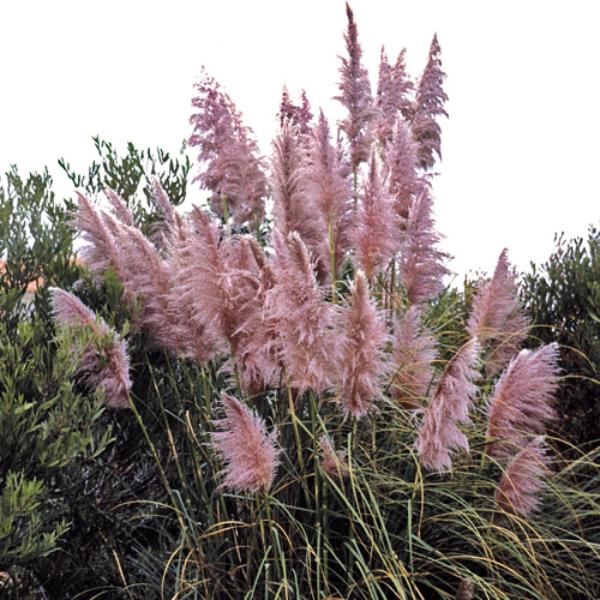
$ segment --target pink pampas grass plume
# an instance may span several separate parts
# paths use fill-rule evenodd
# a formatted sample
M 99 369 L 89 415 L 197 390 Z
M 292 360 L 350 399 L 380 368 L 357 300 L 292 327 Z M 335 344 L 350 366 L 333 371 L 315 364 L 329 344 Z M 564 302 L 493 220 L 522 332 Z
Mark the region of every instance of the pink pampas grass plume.
M 412 123 L 413 136 L 417 144 L 417 151 L 419 164 L 422 169 L 431 169 L 435 163 L 435 154 L 441 159 L 441 128 L 437 121 L 438 116 L 448 116 L 443 104 L 449 99 L 442 88 L 445 75 L 441 68 L 440 47 L 436 34 L 434 35 L 431 44 L 427 63 L 417 86 Z
M 358 39 L 358 32 L 351 7 L 346 3 L 346 11 L 348 23 L 346 32 L 344 36 L 348 57 L 340 57 L 342 62 L 340 69 L 341 79 L 339 83 L 340 95 L 335 97 L 346 109 L 348 114 L 339 124 L 340 129 L 346 134 L 350 148 L 350 159 L 352 172 L 356 173 L 359 164 L 368 159 L 372 139 L 371 132 L 371 123 L 375 115 L 368 73 L 362 64 L 362 49 Z
M 85 195 L 77 192 L 78 200 L 78 208 L 74 216 L 74 225 L 83 236 L 84 244 L 79 252 L 84 263 L 97 278 L 101 277 L 109 267 L 113 268 L 124 287 L 124 296 L 129 299 L 133 293 L 128 283 L 123 254 L 109 228 L 99 212 Z
M 393 128 L 392 138 L 385 151 L 385 172 L 389 193 L 395 198 L 395 209 L 399 217 L 404 220 L 408 219 L 409 213 L 414 197 L 426 185 L 418 177 L 416 169 L 417 163 L 416 146 L 413 140 L 407 124 L 402 119 L 397 119 Z
M 399 261 L 399 267 L 400 279 L 405 288 L 408 300 L 412 304 L 419 304 L 437 295 L 443 288 L 443 277 L 450 272 L 443 264 L 449 256 L 436 248 L 442 237 L 435 229 L 435 225 L 432 214 L 432 200 L 430 194 L 425 190 L 415 198 L 410 210 L 405 232 L 402 242 Z
M 170 267 L 166 260 L 162 258 L 156 247 L 136 228 L 123 225 L 120 228 L 120 236 L 123 252 L 126 258 L 129 285 L 134 289 L 139 308 L 139 324 L 147 329 L 149 336 L 149 341 L 152 346 L 164 349 L 178 354 L 183 344 L 181 326 L 177 307 L 171 303 L 171 276 Z
M 317 268 L 320 280 L 324 281 L 329 271 L 329 266 L 326 225 L 321 214 L 315 211 L 305 188 L 306 144 L 300 140 L 297 129 L 289 122 L 284 122 L 280 133 L 274 141 L 271 174 L 271 184 L 274 204 L 273 209 L 274 227 L 285 237 L 293 231 L 297 231 L 317 260 Z
M 276 382 L 281 373 L 281 366 L 276 356 L 274 336 L 266 325 L 263 308 L 266 295 L 274 283 L 273 273 L 262 249 L 253 237 L 249 236 L 227 238 L 222 246 L 228 268 L 236 280 L 234 298 L 239 325 L 234 333 L 236 351 L 232 361 L 226 365 L 231 369 L 232 363 L 236 365 L 240 383 L 243 390 L 249 393 L 257 392 Z
M 540 501 L 539 494 L 545 484 L 545 480 L 549 471 L 544 436 L 537 436 L 518 452 L 506 468 L 496 490 L 495 499 L 498 508 L 504 512 L 522 517 L 528 517 L 539 507 Z
M 399 116 L 406 118 L 412 110 L 412 104 L 409 95 L 414 87 L 406 72 L 405 61 L 405 48 L 400 52 L 394 66 L 390 64 L 384 48 L 382 47 L 380 55 L 379 75 L 375 105 L 377 111 L 374 126 L 375 134 L 380 144 L 385 148 L 392 138 L 395 123 Z
M 276 341 L 278 358 L 284 366 L 288 384 L 302 391 L 312 389 L 319 393 L 331 385 L 333 368 L 338 362 L 339 352 L 337 340 L 334 330 L 336 314 L 334 307 L 326 302 L 316 280 L 312 261 L 305 244 L 297 233 L 293 231 L 286 240 L 275 230 L 273 238 L 275 253 L 273 268 L 275 283 L 265 294 L 265 322 Z
M 345 452 L 337 452 L 331 439 L 328 435 L 324 434 L 319 437 L 319 447 L 321 458 L 321 468 L 333 478 L 341 479 L 347 476 L 349 471 L 346 459 Z
M 245 242 L 237 236 L 227 237 L 221 242 L 221 232 L 215 220 L 204 210 L 194 207 L 190 215 L 189 234 L 184 241 L 171 245 L 169 262 L 172 268 L 170 302 L 173 307 L 182 306 L 193 328 L 201 331 L 211 355 L 228 353 L 233 360 L 226 366 L 230 367 L 237 361 L 242 337 L 240 330 L 258 287 L 258 269 L 251 257 L 252 251 L 244 247 Z
M 153 226 L 151 236 L 152 241 L 162 250 L 166 249 L 171 239 L 174 237 L 185 238 L 185 230 L 184 220 L 176 211 L 161 183 L 159 177 L 152 177 L 150 186 L 151 194 L 150 198 L 156 208 L 160 218 Z
M 315 128 L 307 163 L 302 172 L 303 182 L 303 193 L 310 203 L 310 210 L 317 212 L 310 220 L 320 219 L 324 226 L 323 236 L 328 240 L 328 255 L 315 257 L 329 266 L 332 252 L 334 259 L 333 269 L 336 273 L 341 265 L 346 251 L 349 247 L 349 235 L 351 227 L 352 211 L 351 190 L 336 148 L 331 144 L 329 126 L 322 110 Z M 335 273 L 329 274 L 335 278 Z
M 351 288 L 350 305 L 343 310 L 340 320 L 340 329 L 342 333 L 340 367 L 340 380 L 336 386 L 344 412 L 355 418 L 361 418 L 373 409 L 376 401 L 383 397 L 383 378 L 387 371 L 387 366 L 384 360 L 384 348 L 388 340 L 385 323 L 378 318 L 376 307 L 369 297 L 368 284 L 363 273 L 358 270 Z
M 222 473 L 224 477 L 222 486 L 237 492 L 255 493 L 268 491 L 272 484 L 279 462 L 278 456 L 280 451 L 276 446 L 276 429 L 268 434 L 264 420 L 233 396 L 223 394 L 221 400 L 225 414 L 224 418 L 213 421 L 218 430 L 212 434 L 212 443 L 225 464 Z
M 179 297 L 193 306 L 196 320 L 204 325 L 223 345 L 222 351 L 229 350 L 235 353 L 235 349 L 229 345 L 234 341 L 234 335 L 239 323 L 235 308 L 234 293 L 234 283 L 224 255 L 220 248 L 220 232 L 217 224 L 207 212 L 195 206 L 190 215 L 193 231 L 188 240 L 189 250 L 179 249 L 193 258 L 189 263 L 179 262 L 179 269 L 175 275 L 171 291 L 175 301 Z
M 213 192 L 210 202 L 214 211 L 223 216 L 227 210 L 235 222 L 239 224 L 249 220 L 261 221 L 264 210 L 264 200 L 267 194 L 267 184 L 263 169 L 263 161 L 258 152 L 258 147 L 251 130 L 243 124 L 241 115 L 228 95 L 223 92 L 216 81 L 204 73 L 202 80 L 196 84 L 197 96 L 191 101 L 197 111 L 189 118 L 193 128 L 193 133 L 189 139 L 190 146 L 198 148 L 198 162 L 201 170 L 193 181 L 199 181 L 202 187 Z
M 413 304 L 396 324 L 393 357 L 395 372 L 392 382 L 392 397 L 407 409 L 416 409 L 422 406 L 432 381 L 434 372 L 433 363 L 437 356 L 434 337 L 422 327 L 420 310 Z
M 306 136 L 310 133 L 312 125 L 313 114 L 312 112 L 310 103 L 305 90 L 302 90 L 301 95 L 301 103 L 296 112 L 296 119 L 301 134 Z
M 286 86 L 284 85 L 278 116 L 280 127 L 282 130 L 286 122 L 293 128 L 297 130 L 300 135 L 304 136 L 310 133 L 311 129 L 311 123 L 313 116 L 308 98 L 304 89 L 301 95 L 301 105 L 296 105 L 290 100 L 289 93 Z
M 117 192 L 109 188 L 104 188 L 104 193 L 111 206 L 111 208 L 114 214 L 120 221 L 126 225 L 132 226 L 134 225 L 134 221 L 132 213 L 123 199 Z
M 451 453 L 458 450 L 469 451 L 468 439 L 457 425 L 470 423 L 468 413 L 472 400 L 478 390 L 472 381 L 479 375 L 475 369 L 478 351 L 477 339 L 471 338 L 451 359 L 439 379 L 431 401 L 425 412 L 422 423 L 415 446 L 422 464 L 429 470 L 440 471 L 450 471 L 452 467 Z
M 119 339 L 117 334 L 101 319 L 100 319 L 74 295 L 59 288 L 49 288 L 52 299 L 53 318 L 62 325 L 72 327 L 89 327 L 96 338 L 96 342 L 85 349 L 79 363 L 77 370 L 82 375 L 85 382 L 91 386 L 100 388 L 103 392 L 108 406 L 114 408 L 129 408 L 129 391 L 131 387 L 129 358 L 126 349 L 125 341 Z M 110 343 L 105 342 L 110 339 Z
M 190 358 L 204 363 L 212 359 L 220 346 L 216 339 L 213 329 L 208 327 L 203 314 L 198 312 L 196 305 L 196 296 L 194 292 L 193 273 L 189 268 L 196 262 L 195 244 L 193 239 L 196 235 L 190 219 L 185 217 L 178 228 L 177 236 L 169 239 L 166 248 L 167 256 L 166 261 L 169 271 L 170 288 L 168 294 L 169 309 L 174 312 L 174 323 L 176 327 L 172 336 L 179 341 L 179 346 L 175 351 L 176 355 L 186 358 Z
M 368 177 L 364 183 L 360 203 L 356 217 L 356 225 L 352 232 L 351 237 L 355 251 L 355 261 L 364 271 L 368 280 L 384 269 L 394 256 L 399 246 L 398 218 L 394 210 L 393 199 L 384 188 L 381 182 L 375 152 L 371 153 Z
M 513 454 L 516 448 L 520 448 L 529 435 L 544 433 L 545 425 L 555 419 L 555 413 L 552 403 L 554 394 L 558 387 L 558 344 L 552 343 L 541 347 L 534 351 L 524 349 L 514 358 L 496 383 L 493 394 L 488 405 L 488 423 L 486 435 L 488 441 L 487 452 L 492 456 L 499 458 L 506 458 Z
M 499 256 L 493 277 L 487 282 L 482 282 L 474 298 L 467 328 L 470 334 L 476 336 L 489 351 L 486 363 L 486 371 L 490 374 L 500 371 L 518 351 L 520 345 L 527 335 L 529 321 L 523 311 L 517 296 L 516 272 L 509 266 L 507 249 L 504 249 Z

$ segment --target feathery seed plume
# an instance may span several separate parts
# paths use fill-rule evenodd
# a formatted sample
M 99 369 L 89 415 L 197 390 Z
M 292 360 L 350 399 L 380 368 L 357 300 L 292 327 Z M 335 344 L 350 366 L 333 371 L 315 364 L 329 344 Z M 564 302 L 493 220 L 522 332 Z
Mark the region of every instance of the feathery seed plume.
M 108 187 L 103 190 L 106 197 L 111 205 L 112 211 L 119 220 L 126 225 L 133 226 L 134 222 L 133 215 L 122 197 L 116 192 Z
M 442 87 L 445 74 L 441 69 L 440 46 L 436 35 L 434 35 L 431 44 L 427 63 L 417 86 L 412 123 L 412 132 L 417 145 L 417 149 L 419 164 L 422 169 L 431 169 L 435 163 L 434 152 L 441 159 L 441 128 L 436 119 L 441 115 L 448 117 L 443 104 L 449 99 Z
M 335 147 L 331 144 L 329 126 L 322 110 L 315 128 L 308 161 L 301 174 L 304 180 L 303 190 L 305 195 L 311 204 L 311 209 L 317 212 L 319 218 L 324 224 L 324 235 L 329 241 L 329 251 L 326 257 L 318 256 L 318 260 L 325 263 L 329 266 L 332 253 L 335 262 L 333 270 L 337 272 L 343 260 L 345 253 L 349 246 L 349 237 L 352 213 L 351 190 Z M 336 273 L 329 273 L 334 278 Z
M 443 289 L 442 278 L 450 272 L 443 263 L 449 256 L 435 247 L 441 239 L 440 234 L 434 229 L 434 220 L 432 214 L 432 200 L 430 194 L 425 190 L 415 198 L 410 210 L 404 237 L 401 246 L 399 265 L 400 278 L 406 290 L 408 299 L 411 304 L 418 304 L 433 297 Z
M 274 204 L 273 208 L 274 226 L 285 238 L 293 231 L 297 231 L 317 260 L 317 269 L 320 280 L 325 280 L 329 269 L 326 225 L 320 213 L 316 211 L 309 200 L 305 182 L 306 152 L 292 123 L 285 122 L 273 144 L 272 172 L 271 183 Z
M 400 117 L 406 118 L 410 113 L 412 104 L 408 96 L 414 86 L 406 74 L 405 63 L 405 48 L 401 51 L 394 66 L 390 65 L 384 47 L 381 47 L 378 84 L 375 104 L 377 111 L 374 127 L 375 134 L 380 144 L 384 147 L 391 141 L 396 120 Z
M 392 397 L 406 408 L 415 409 L 422 406 L 434 374 L 433 363 L 437 355 L 434 336 L 423 330 L 419 308 L 413 304 L 396 324 L 394 347 L 394 366 L 396 370 L 392 383 Z
M 351 170 L 355 173 L 359 164 L 368 159 L 371 142 L 371 122 L 375 115 L 368 74 L 361 62 L 362 54 L 362 49 L 358 40 L 358 33 L 353 13 L 350 7 L 346 2 L 346 10 L 348 22 L 347 30 L 344 36 L 348 57 L 341 57 L 342 64 L 340 68 L 341 80 L 338 85 L 341 94 L 335 98 L 348 110 L 347 116 L 339 123 L 340 129 L 346 134 L 350 147 Z
M 463 345 L 449 362 L 439 379 L 431 401 L 425 412 L 420 431 L 415 445 L 422 464 L 429 470 L 442 471 L 451 470 L 452 466 L 451 452 L 458 450 L 469 451 L 468 441 L 464 433 L 459 429 L 458 424 L 468 424 L 470 421 L 468 413 L 471 402 L 476 393 L 477 389 L 473 382 L 478 374 L 475 368 L 478 351 L 478 346 L 476 338 L 472 338 Z
M 128 400 L 131 383 L 129 374 L 130 364 L 125 341 L 120 339 L 115 331 L 108 326 L 102 319 L 98 319 L 95 314 L 74 295 L 59 288 L 49 288 L 52 300 L 53 319 L 62 325 L 72 327 L 89 327 L 95 338 L 95 343 L 84 349 L 77 370 L 88 385 L 100 388 L 104 393 L 107 406 L 114 408 L 129 408 Z
M 388 339 L 385 323 L 378 318 L 376 307 L 369 297 L 368 284 L 363 273 L 358 270 L 351 288 L 350 305 L 343 310 L 340 321 L 340 329 L 342 333 L 342 353 L 340 365 L 340 380 L 337 386 L 344 412 L 356 418 L 361 418 L 374 409 L 374 403 L 383 396 L 383 378 L 387 371 L 387 365 L 384 360 L 384 349 Z
M 252 130 L 243 124 L 241 115 L 228 95 L 221 90 L 219 84 L 205 73 L 202 80 L 196 84 L 197 94 L 191 102 L 198 111 L 189 118 L 194 130 L 188 142 L 193 147 L 198 147 L 199 153 L 197 159 L 201 169 L 195 179 L 205 188 L 214 193 L 210 200 L 213 210 L 225 218 L 227 211 L 238 225 L 249 220 L 261 220 L 264 210 L 264 199 L 267 193 L 266 177 L 263 172 L 263 162 L 258 153 L 258 146 L 254 139 Z
M 393 199 L 387 192 L 381 183 L 375 152 L 372 152 L 369 164 L 369 171 L 367 180 L 363 183 L 363 191 L 356 217 L 357 224 L 350 234 L 354 245 L 356 262 L 361 266 L 369 280 L 379 272 L 384 269 L 395 254 L 399 246 L 399 227 L 398 218 L 394 210 Z
M 74 216 L 74 224 L 78 231 L 83 234 L 84 244 L 80 251 L 81 258 L 93 275 L 99 278 L 109 267 L 113 268 L 124 288 L 124 295 L 126 299 L 131 298 L 133 291 L 129 285 L 122 252 L 119 248 L 112 233 L 99 212 L 85 195 L 77 192 L 78 200 L 78 208 Z
M 529 320 L 523 312 L 517 294 L 516 272 L 510 266 L 506 248 L 500 255 L 492 279 L 487 282 L 481 284 L 474 298 L 467 329 L 470 334 L 478 337 L 484 347 L 488 348 L 489 352 L 486 362 L 486 371 L 491 374 L 500 371 L 512 357 L 518 353 L 518 348 L 527 335 Z
M 395 199 L 395 208 L 398 215 L 404 220 L 408 219 L 409 212 L 415 196 L 426 184 L 417 176 L 416 165 L 416 146 L 411 136 L 408 126 L 404 121 L 397 119 L 393 128 L 392 138 L 386 149 L 384 166 L 385 164 L 387 184 L 390 193 Z
M 489 441 L 487 450 L 490 455 L 499 458 L 506 458 L 514 454 L 515 449 L 522 447 L 526 439 L 532 434 L 543 434 L 547 423 L 555 420 L 555 412 L 552 404 L 553 396 L 558 387 L 558 344 L 552 343 L 541 347 L 534 351 L 524 349 L 513 359 L 496 383 L 493 394 L 488 405 L 488 423 L 486 436 Z
M 538 508 L 540 501 L 539 494 L 544 485 L 548 470 L 548 458 L 545 445 L 544 436 L 537 436 L 518 452 L 506 468 L 496 490 L 495 499 L 497 506 L 504 512 L 527 518 Z
M 335 308 L 324 300 L 323 294 L 317 283 L 311 259 L 305 244 L 296 232 L 292 232 L 286 240 L 275 230 L 273 237 L 275 256 L 273 267 L 275 283 L 271 289 L 267 290 L 265 298 L 265 322 L 276 340 L 278 358 L 284 366 L 289 385 L 303 391 L 311 388 L 319 394 L 332 383 L 332 371 L 338 363 L 339 351 L 334 329 L 336 315 Z
M 213 421 L 218 430 L 212 434 L 213 445 L 225 464 L 222 474 L 224 475 L 222 486 L 230 488 L 234 491 L 256 493 L 270 490 L 279 462 L 279 450 L 276 446 L 276 429 L 268 434 L 264 420 L 234 397 L 223 393 L 221 400 L 225 414 L 224 418 Z

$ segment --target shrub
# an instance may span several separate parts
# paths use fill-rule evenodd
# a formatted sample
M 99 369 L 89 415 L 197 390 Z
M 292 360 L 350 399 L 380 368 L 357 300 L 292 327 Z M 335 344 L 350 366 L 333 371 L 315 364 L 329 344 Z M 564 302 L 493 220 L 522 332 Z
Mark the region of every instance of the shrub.
M 539 266 L 532 264 L 531 272 L 523 275 L 522 298 L 535 326 L 531 335 L 543 342 L 557 341 L 561 348 L 561 364 L 566 375 L 561 385 L 557 405 L 559 415 L 558 428 L 571 442 L 583 448 L 596 446 L 600 438 L 600 394 L 598 386 L 600 374 L 600 233 L 595 227 L 590 227 L 587 239 L 581 237 L 568 240 L 562 235 L 555 237 L 555 249 L 546 262 Z

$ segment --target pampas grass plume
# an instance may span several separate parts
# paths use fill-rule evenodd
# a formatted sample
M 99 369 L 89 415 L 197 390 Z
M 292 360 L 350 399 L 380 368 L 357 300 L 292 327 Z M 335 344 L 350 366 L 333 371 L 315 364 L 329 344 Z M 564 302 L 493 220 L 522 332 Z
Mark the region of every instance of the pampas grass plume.
M 268 434 L 264 420 L 233 396 L 223 393 L 221 401 L 226 416 L 213 422 L 218 430 L 212 434 L 213 445 L 225 464 L 222 474 L 224 477 L 222 485 L 238 492 L 256 493 L 270 490 L 279 462 L 278 456 L 280 451 L 276 446 L 276 429 Z

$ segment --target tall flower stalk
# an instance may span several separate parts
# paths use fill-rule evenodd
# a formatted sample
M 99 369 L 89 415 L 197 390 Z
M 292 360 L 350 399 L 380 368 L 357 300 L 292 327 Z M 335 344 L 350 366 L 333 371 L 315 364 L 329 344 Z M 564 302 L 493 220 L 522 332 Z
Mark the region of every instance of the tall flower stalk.
M 418 163 L 423 170 L 431 169 L 435 163 L 435 155 L 441 159 L 441 128 L 437 120 L 441 116 L 449 116 L 443 106 L 448 99 L 443 89 L 443 82 L 445 75 L 441 67 L 441 49 L 436 35 L 434 35 L 430 48 L 427 63 L 417 85 L 412 121 L 412 132 L 417 145 Z
M 371 123 L 375 115 L 370 83 L 367 71 L 362 64 L 362 49 L 358 39 L 358 33 L 352 9 L 346 3 L 346 11 L 348 23 L 346 32 L 344 36 L 346 47 L 347 57 L 341 57 L 342 64 L 340 68 L 341 79 L 338 85 L 341 94 L 335 98 L 347 109 L 347 115 L 339 124 L 340 128 L 346 135 L 350 150 L 350 164 L 354 179 L 354 186 L 356 191 L 358 166 L 368 159 L 370 146 L 372 140 Z

